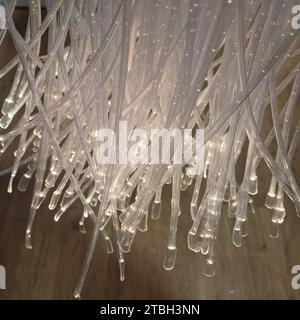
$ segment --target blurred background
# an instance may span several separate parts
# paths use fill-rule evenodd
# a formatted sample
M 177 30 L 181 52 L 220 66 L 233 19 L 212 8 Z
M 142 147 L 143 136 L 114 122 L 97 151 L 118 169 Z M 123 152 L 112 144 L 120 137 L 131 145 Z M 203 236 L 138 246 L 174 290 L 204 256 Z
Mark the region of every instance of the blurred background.
M 225 204 L 221 220 L 216 255 L 216 275 L 212 279 L 203 276 L 204 257 L 187 249 L 187 234 L 192 224 L 189 207 L 192 191 L 191 187 L 182 193 L 181 204 L 182 214 L 179 219 L 177 262 L 173 271 L 165 271 L 162 267 L 165 250 L 167 245 L 170 214 L 171 189 L 169 185 L 163 189 L 161 217 L 158 221 L 149 220 L 149 230 L 145 233 L 138 233 L 136 237 L 130 253 L 125 256 L 125 282 L 119 282 L 119 269 L 116 254 L 107 255 L 102 238 L 98 243 L 82 294 L 82 299 L 271 299 L 300 299 L 300 290 L 294 290 L 291 285 L 292 275 L 291 270 L 294 265 L 300 265 L 300 220 L 297 216 L 292 203 L 286 200 L 287 217 L 280 230 L 280 235 L 278 239 L 269 238 L 269 226 L 272 212 L 264 207 L 264 197 L 270 184 L 270 175 L 266 165 L 262 162 L 258 170 L 259 184 L 259 193 L 253 197 L 256 213 L 249 215 L 249 236 L 243 240 L 243 247 L 235 248 L 232 243 L 233 220 L 227 216 Z M 78 227 L 78 222 L 81 216 L 82 206 L 76 201 L 58 223 L 53 221 L 54 212 L 48 209 L 49 198 L 45 200 L 37 215 L 33 229 L 32 239 L 33 249 L 28 251 L 25 247 L 25 233 L 32 194 L 33 184 L 31 183 L 27 192 L 22 193 L 17 190 L 17 183 L 24 171 L 20 170 L 14 184 L 13 194 L 6 193 L 10 175 L 0 176 L 0 264 L 6 268 L 6 290 L 0 290 L 0 299 L 70 299 L 76 283 L 91 236 L 92 224 L 87 223 L 87 234 L 80 234 Z M 8 33 L 0 49 L 0 69 L 15 56 L 15 50 Z M 20 33 L 24 35 L 27 19 L 27 9 L 16 9 L 14 15 L 14 20 Z M 5 77 L 0 80 L 0 106 L 7 95 L 14 75 L 15 68 Z M 0 171 L 12 165 L 13 145 L 0 159 Z M 300 153 L 298 149 L 293 165 L 298 181 L 300 181 Z M 298 101 L 295 118 L 300 119 L 300 101 Z M 239 175 L 243 172 L 243 155 L 240 160 Z M 287 97 L 288 93 L 283 93 L 281 100 Z M 269 129 L 267 121 L 265 130 Z M 0 134 L 7 132 L 3 129 Z

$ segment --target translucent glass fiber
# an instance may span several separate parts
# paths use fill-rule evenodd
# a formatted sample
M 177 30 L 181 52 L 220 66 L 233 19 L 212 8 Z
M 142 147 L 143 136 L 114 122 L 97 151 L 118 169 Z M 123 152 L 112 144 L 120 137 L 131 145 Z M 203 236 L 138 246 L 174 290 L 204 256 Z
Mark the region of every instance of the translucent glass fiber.
M 227 214 L 235 220 L 232 239 L 235 246 L 240 246 L 247 233 L 247 218 L 255 208 L 251 197 L 258 192 L 257 166 L 264 160 L 272 174 L 269 191 L 266 196 L 266 206 L 273 211 L 270 234 L 275 238 L 285 217 L 284 197 L 289 197 L 294 203 L 298 213 L 300 209 L 300 189 L 292 167 L 293 158 L 300 138 L 300 122 L 295 117 L 300 86 L 299 51 L 299 32 L 291 28 L 292 7 L 297 3 L 289 0 L 279 1 L 251 0 L 244 1 L 198 0 L 102 0 L 67 0 L 45 1 L 47 6 L 42 19 L 41 0 L 29 0 L 29 14 L 25 37 L 16 30 L 12 16 L 16 2 L 2 0 L 7 16 L 7 30 L 0 30 L 0 42 L 8 32 L 16 49 L 16 57 L 0 69 L 1 78 L 13 69 L 15 73 L 10 92 L 2 107 L 0 139 L 2 155 L 17 140 L 12 166 L 0 174 L 11 174 L 8 193 L 17 188 L 23 192 L 34 179 L 34 191 L 26 234 L 26 246 L 31 249 L 33 241 L 31 231 L 36 212 L 46 198 L 57 222 L 65 214 L 73 214 L 67 210 L 75 200 L 82 203 L 82 217 L 79 222 L 80 232 L 85 232 L 85 219 L 92 219 L 94 230 L 74 295 L 79 298 L 99 235 L 106 242 L 108 254 L 117 251 L 122 281 L 124 277 L 124 254 L 129 251 L 137 231 L 147 231 L 147 218 L 157 219 L 166 212 L 161 212 L 162 187 L 172 182 L 172 196 L 169 237 L 164 265 L 167 270 L 174 268 L 176 257 L 176 233 L 180 231 L 180 215 L 191 213 L 191 228 L 187 237 L 188 249 L 206 255 L 205 275 L 213 277 L 215 258 L 214 250 L 221 214 Z M 202 176 L 189 176 L 183 165 L 146 165 L 99 164 L 96 157 L 98 144 L 96 132 L 103 127 L 118 130 L 119 120 L 127 121 L 129 128 L 201 128 L 205 130 L 205 168 Z M 187 187 L 193 194 L 190 207 L 181 212 L 180 195 Z M 241 181 L 237 181 L 236 170 L 242 147 L 247 154 Z M 282 92 L 289 92 L 284 106 L 279 105 L 278 98 Z M 26 171 L 18 182 L 14 180 L 21 166 L 27 166 Z M 280 77 L 287 62 L 292 67 Z M 270 127 L 265 135 L 267 114 Z M 47 49 L 42 50 L 42 38 Z M 270 152 L 272 144 L 276 154 Z

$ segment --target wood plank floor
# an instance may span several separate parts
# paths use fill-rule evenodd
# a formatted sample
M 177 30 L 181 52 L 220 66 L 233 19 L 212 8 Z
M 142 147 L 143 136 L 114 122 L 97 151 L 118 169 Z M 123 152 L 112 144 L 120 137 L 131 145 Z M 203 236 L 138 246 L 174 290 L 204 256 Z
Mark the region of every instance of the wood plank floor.
M 270 212 L 263 205 L 264 200 L 262 194 L 267 190 L 270 176 L 265 166 L 261 166 L 259 173 L 259 189 L 262 193 L 254 197 L 257 212 L 249 217 L 249 236 L 245 238 L 241 249 L 232 246 L 231 235 L 233 220 L 223 214 L 221 220 L 216 256 L 217 262 L 215 278 L 207 278 L 202 275 L 204 260 L 202 256 L 193 253 L 187 249 L 186 235 L 192 223 L 189 214 L 189 203 L 191 195 L 191 188 L 182 194 L 182 214 L 179 220 L 178 243 L 178 252 L 176 266 L 173 271 L 165 271 L 162 267 L 163 258 L 167 241 L 170 212 L 170 187 L 165 188 L 163 194 L 162 218 L 158 221 L 149 221 L 149 232 L 137 234 L 131 253 L 126 255 L 126 279 L 123 283 L 119 281 L 119 273 L 116 254 L 106 255 L 103 241 L 99 241 L 82 294 L 83 299 L 256 299 L 274 298 L 279 299 L 300 299 L 300 291 L 293 290 L 291 286 L 291 269 L 293 265 L 300 264 L 300 220 L 296 216 L 293 205 L 287 201 L 287 218 L 280 231 L 280 239 L 271 239 L 268 235 Z M 2 176 L 0 180 L 0 265 L 5 266 L 7 274 L 7 290 L 0 290 L 0 299 L 70 299 L 86 252 L 93 225 L 88 225 L 88 235 L 79 233 L 77 226 L 81 211 L 80 204 L 74 204 L 58 223 L 54 222 L 53 213 L 47 209 L 49 198 L 39 211 L 33 229 L 33 250 L 25 250 L 25 232 L 32 193 L 32 184 L 24 194 L 16 190 L 17 182 L 20 176 L 16 177 L 13 195 L 6 192 L 9 176 Z M 14 55 L 13 46 L 7 36 L 4 50 L 0 49 L 0 68 Z M 0 80 L 0 104 L 6 95 L 13 75 L 11 72 L 6 78 Z M 20 31 L 24 26 L 24 11 L 18 10 L 15 17 Z M 0 170 L 10 165 L 11 158 L 0 159 Z M 300 162 L 296 162 L 295 169 L 300 182 Z M 295 159 L 300 160 L 299 150 Z

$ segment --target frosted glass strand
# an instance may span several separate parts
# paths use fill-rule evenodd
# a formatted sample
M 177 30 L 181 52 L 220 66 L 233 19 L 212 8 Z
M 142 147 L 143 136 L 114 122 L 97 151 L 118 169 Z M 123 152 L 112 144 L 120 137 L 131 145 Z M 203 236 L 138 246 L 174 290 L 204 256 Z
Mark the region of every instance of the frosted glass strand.
M 284 197 L 289 196 L 300 216 L 300 189 L 292 164 L 300 140 L 300 120 L 295 118 L 300 89 L 299 33 L 291 27 L 291 10 L 296 1 L 287 1 L 155 0 L 148 1 L 142 0 L 70 0 L 46 1 L 46 15 L 42 18 L 41 0 L 31 0 L 29 4 L 27 27 L 24 38 L 17 31 L 12 18 L 16 1 L 2 1 L 6 9 L 7 30 L 0 30 L 0 45 L 8 32 L 16 49 L 16 56 L 0 69 L 0 78 L 6 77 L 9 71 L 16 67 L 12 84 L 1 110 L 0 129 L 0 155 L 7 154 L 17 139 L 12 165 L 0 172 L 0 176 L 11 173 L 7 191 L 12 192 L 21 166 L 28 166 L 18 182 L 18 189 L 23 192 L 34 179 L 33 195 L 26 232 L 26 248 L 33 248 L 32 229 L 35 217 L 42 203 L 49 197 L 48 208 L 54 211 L 53 217 L 56 222 L 72 212 L 69 207 L 76 201 L 82 204 L 78 226 L 80 233 L 91 233 L 84 223 L 89 219 L 93 222 L 93 231 L 74 294 L 79 299 L 100 234 L 105 243 L 107 253 L 117 253 L 121 282 L 125 279 L 125 254 L 130 251 L 137 231 L 147 232 L 149 216 L 158 223 L 164 208 L 164 186 L 172 182 L 172 193 L 169 236 L 163 267 L 168 270 L 174 268 L 176 259 L 176 236 L 181 230 L 181 192 L 191 190 L 190 210 L 192 225 L 187 237 L 188 249 L 206 256 L 204 274 L 209 277 L 215 275 L 215 249 L 220 219 L 226 205 L 229 217 L 235 219 L 232 236 L 233 245 L 240 247 L 248 233 L 248 207 L 255 211 L 252 196 L 259 192 L 259 166 L 263 159 L 271 172 L 270 186 L 264 204 L 274 212 L 270 221 L 270 237 L 279 237 L 279 228 L 287 213 L 284 206 Z M 97 135 L 100 129 L 112 129 L 118 134 L 120 120 L 127 121 L 128 131 L 142 127 L 149 135 L 151 129 L 204 129 L 204 169 L 202 175 L 190 176 L 184 165 L 104 164 L 96 158 L 100 142 Z M 246 156 L 241 180 L 238 184 L 236 173 L 240 157 L 246 147 Z M 271 114 L 271 127 L 265 132 L 266 114 Z M 278 98 L 284 91 L 288 99 L 281 105 Z M 42 54 L 42 40 L 46 35 L 48 43 Z M 275 156 L 269 150 L 276 145 Z M 175 155 L 176 149 L 171 149 L 171 157 Z M 134 144 L 128 141 L 129 148 Z

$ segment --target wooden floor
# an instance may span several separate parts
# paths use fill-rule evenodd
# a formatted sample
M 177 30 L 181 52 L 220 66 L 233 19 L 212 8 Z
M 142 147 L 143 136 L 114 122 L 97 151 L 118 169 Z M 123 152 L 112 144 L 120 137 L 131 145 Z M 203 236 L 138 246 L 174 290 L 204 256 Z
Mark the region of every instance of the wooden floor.
M 178 252 L 176 266 L 173 271 L 166 271 L 161 267 L 167 242 L 170 211 L 170 188 L 165 188 L 163 194 L 162 218 L 158 221 L 149 221 L 149 232 L 137 234 L 131 253 L 126 255 L 126 279 L 123 283 L 119 281 L 119 273 L 116 254 L 107 255 L 102 240 L 100 239 L 82 294 L 82 299 L 256 299 L 274 298 L 279 299 L 300 299 L 300 291 L 293 290 L 291 286 L 291 269 L 293 265 L 300 264 L 300 219 L 296 217 L 294 207 L 290 202 L 286 202 L 287 218 L 281 229 L 279 239 L 271 239 L 268 235 L 268 229 L 271 212 L 263 206 L 263 195 L 269 185 L 269 174 L 264 165 L 259 169 L 259 195 L 255 196 L 256 213 L 249 218 L 249 236 L 244 239 L 243 247 L 237 248 L 232 245 L 231 236 L 233 221 L 224 213 L 221 219 L 216 256 L 217 262 L 215 278 L 206 278 L 202 273 L 204 258 L 187 250 L 186 236 L 192 222 L 189 213 L 189 202 L 191 195 L 191 188 L 182 194 L 182 214 L 179 219 L 178 242 Z M 40 209 L 33 228 L 33 250 L 26 250 L 24 238 L 32 192 L 32 184 L 27 192 L 21 193 L 16 188 L 19 177 L 16 177 L 13 195 L 6 192 L 9 176 L 0 177 L 0 264 L 6 268 L 7 276 L 7 290 L 0 290 L 0 299 L 70 299 L 86 252 L 93 225 L 88 225 L 88 235 L 79 233 L 77 226 L 81 211 L 80 204 L 75 204 L 57 224 L 53 219 L 54 213 L 47 209 L 48 199 Z M 13 56 L 14 50 L 8 38 L 5 44 L 5 50 L 0 49 L 0 67 Z M 2 103 L 10 84 L 12 73 L 0 81 L 0 103 Z M 10 165 L 11 159 L 0 159 L 0 170 Z M 22 12 L 17 12 L 16 19 L 19 28 L 23 27 Z M 300 182 L 300 169 L 296 162 L 296 174 Z M 296 157 L 300 160 L 299 150 Z

